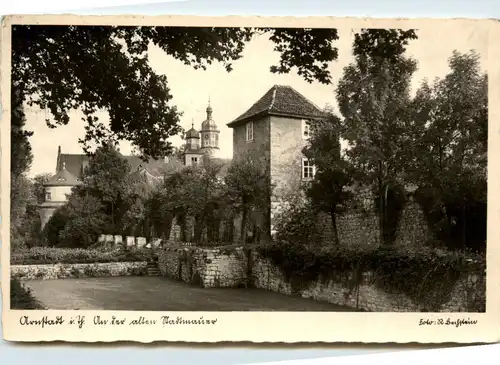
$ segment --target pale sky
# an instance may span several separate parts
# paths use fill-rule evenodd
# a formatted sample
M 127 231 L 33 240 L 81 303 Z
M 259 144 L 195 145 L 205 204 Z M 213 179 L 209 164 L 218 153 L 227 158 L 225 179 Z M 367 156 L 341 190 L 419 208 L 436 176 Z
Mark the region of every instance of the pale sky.
M 175 60 L 156 47 L 150 49 L 149 57 L 152 66 L 157 73 L 166 74 L 173 98 L 171 102 L 182 112 L 181 125 L 188 130 L 193 122 L 198 130 L 206 116 L 205 110 L 210 96 L 214 119 L 220 130 L 220 157 L 232 157 L 232 130 L 225 125 L 245 111 L 275 84 L 291 86 L 322 108 L 328 104 L 336 108 L 336 103 L 334 93 L 338 80 L 342 75 L 343 68 L 353 61 L 351 53 L 353 36 L 353 31 L 339 29 L 340 40 L 335 43 L 339 50 L 338 60 L 331 63 L 330 68 L 333 78 L 333 85 L 323 85 L 319 83 L 307 83 L 293 71 L 287 75 L 274 75 L 269 72 L 269 67 L 279 61 L 279 54 L 273 51 L 273 44 L 264 36 L 256 36 L 246 47 L 241 59 L 233 63 L 233 72 L 227 73 L 222 64 L 212 64 L 206 71 L 194 69 Z M 431 81 L 448 73 L 448 59 L 454 50 L 465 53 L 473 49 L 481 55 L 481 62 L 484 69 L 487 61 L 487 34 L 471 27 L 469 32 L 462 26 L 458 29 L 455 22 L 428 26 L 417 31 L 418 38 L 409 45 L 407 54 L 418 61 L 418 71 L 414 74 L 413 87 L 414 91 L 425 77 Z M 46 126 L 44 120 L 50 113 L 31 108 L 26 110 L 27 122 L 26 129 L 36 132 L 30 140 L 33 149 L 34 159 L 29 175 L 33 176 L 44 172 L 55 173 L 57 149 L 60 145 L 63 153 L 83 153 L 77 140 L 85 135 L 79 112 L 72 113 L 69 125 L 50 129 Z M 132 151 L 129 143 L 122 143 L 119 148 L 123 154 L 128 154 Z M 178 146 L 181 142 L 179 137 L 174 137 L 171 142 Z M 102 119 L 106 120 L 106 113 L 102 113 Z

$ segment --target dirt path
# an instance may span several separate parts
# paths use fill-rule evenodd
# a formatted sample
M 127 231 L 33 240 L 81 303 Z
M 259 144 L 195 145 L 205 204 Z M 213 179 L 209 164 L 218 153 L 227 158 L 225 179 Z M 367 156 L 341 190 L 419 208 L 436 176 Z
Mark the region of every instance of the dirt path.
M 200 288 L 184 283 L 161 277 L 109 277 L 101 278 L 72 279 L 29 281 L 25 283 L 33 290 L 33 294 L 49 309 L 72 310 L 90 310 L 179 311 L 332 311 L 354 311 L 349 308 L 298 297 L 289 296 L 259 289 L 226 289 Z

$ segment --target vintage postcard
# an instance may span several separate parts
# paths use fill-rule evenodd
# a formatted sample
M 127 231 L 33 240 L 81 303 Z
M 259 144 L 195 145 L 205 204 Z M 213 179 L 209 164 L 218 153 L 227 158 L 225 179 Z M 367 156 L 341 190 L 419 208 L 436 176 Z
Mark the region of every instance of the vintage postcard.
M 296 343 L 300 342 L 443 343 L 497 342 L 500 338 L 500 308 L 499 203 L 498 194 L 500 145 L 497 132 L 499 99 L 498 26 L 494 20 L 364 19 L 320 17 L 263 17 L 119 16 L 13 16 L 3 19 L 1 67 L 2 87 L 1 159 L 3 332 L 6 340 L 92 342 L 131 341 Z

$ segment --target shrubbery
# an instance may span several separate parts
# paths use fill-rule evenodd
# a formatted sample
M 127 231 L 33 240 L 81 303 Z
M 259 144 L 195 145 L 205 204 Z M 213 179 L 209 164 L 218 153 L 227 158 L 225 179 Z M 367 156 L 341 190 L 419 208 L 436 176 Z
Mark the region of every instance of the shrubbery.
M 35 247 L 30 249 L 17 251 L 11 253 L 11 265 L 55 264 L 60 263 L 70 264 L 77 263 L 95 263 L 118 262 L 125 262 L 148 261 L 152 256 L 151 250 L 139 250 L 127 251 L 123 250 L 113 251 L 109 251 L 82 249 L 50 248 L 46 247 Z
M 477 275 L 477 282 L 470 292 L 475 293 L 475 298 L 469 302 L 470 311 L 481 312 L 485 310 L 483 300 L 485 288 L 478 287 L 484 284 L 486 261 L 484 256 L 460 252 L 427 248 L 377 247 L 332 247 L 315 247 L 284 241 L 278 241 L 274 243 L 258 246 L 257 250 L 260 255 L 269 259 L 281 269 L 294 291 L 299 292 L 318 280 L 326 281 L 331 280 L 342 282 L 346 287 L 355 288 L 362 284 L 373 284 L 390 293 L 400 293 L 406 295 L 423 310 L 432 311 L 438 310 L 442 304 L 447 302 L 458 280 L 466 277 L 470 274 Z M 365 282 L 364 273 L 370 273 L 370 283 Z
M 25 310 L 32 309 L 36 310 L 40 309 L 44 309 L 43 305 L 32 295 L 31 290 L 24 285 L 16 278 L 11 278 L 10 283 L 10 305 L 11 309 L 16 310 Z

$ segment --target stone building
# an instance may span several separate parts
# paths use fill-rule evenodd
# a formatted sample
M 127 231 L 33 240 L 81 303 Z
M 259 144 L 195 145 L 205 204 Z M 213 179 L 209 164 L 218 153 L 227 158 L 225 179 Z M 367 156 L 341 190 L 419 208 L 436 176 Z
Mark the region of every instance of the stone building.
M 67 203 L 69 195 L 71 194 L 72 188 L 82 183 L 80 179 L 75 176 L 66 169 L 66 164 L 63 162 L 60 170 L 44 184 L 45 196 L 45 201 L 40 206 L 41 229 L 44 227 L 56 210 Z
M 251 151 L 255 151 L 270 181 L 271 187 L 267 205 L 254 213 L 249 223 L 249 230 L 257 230 L 264 233 L 262 238 L 266 239 L 272 234 L 277 214 L 286 208 L 287 203 L 297 198 L 302 199 L 301 186 L 314 178 L 316 168 L 302 153 L 303 148 L 307 145 L 310 134 L 310 127 L 314 122 L 326 117 L 325 113 L 313 103 L 290 86 L 275 85 L 270 89 L 244 113 L 227 125 L 233 129 L 233 159 L 236 160 Z M 355 199 L 337 217 L 338 236 L 341 243 L 349 244 L 379 245 L 379 221 L 374 206 L 374 196 L 369 188 L 351 186 L 355 191 Z M 406 186 L 406 201 L 397 230 L 395 243 L 399 245 L 422 245 L 432 237 L 422 212 L 413 197 L 415 187 Z M 317 217 L 318 230 L 325 242 L 331 242 L 333 238 L 332 226 L 329 215 L 321 213 Z
M 202 122 L 200 131 L 196 130 L 193 123 L 191 129 L 187 131 L 185 136 L 186 142 L 183 153 L 183 161 L 185 166 L 191 166 L 202 162 L 203 156 L 217 157 L 219 150 L 219 137 L 220 131 L 212 116 L 213 111 L 209 100 L 209 104 L 206 110 L 206 119 Z
M 314 166 L 302 155 L 302 148 L 306 145 L 310 132 L 310 123 L 325 117 L 324 112 L 316 105 L 290 86 L 275 85 L 269 90 L 245 112 L 227 125 L 233 129 L 233 159 L 237 159 L 252 150 L 257 152 L 269 177 L 273 189 L 268 208 L 255 215 L 253 223 L 258 225 L 261 231 L 271 233 L 273 222 L 273 218 L 285 202 L 289 201 L 291 195 L 296 195 L 302 182 L 312 179 L 314 175 Z

